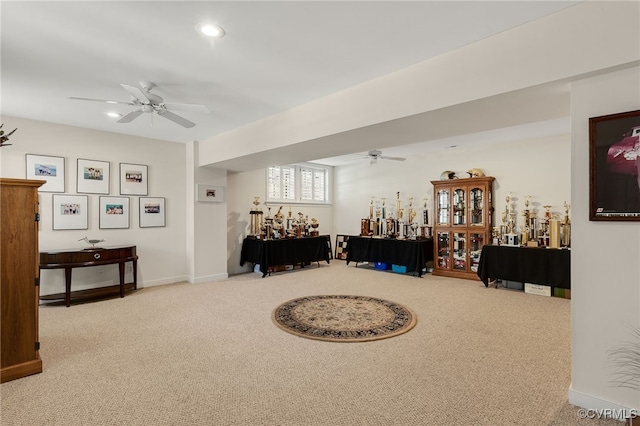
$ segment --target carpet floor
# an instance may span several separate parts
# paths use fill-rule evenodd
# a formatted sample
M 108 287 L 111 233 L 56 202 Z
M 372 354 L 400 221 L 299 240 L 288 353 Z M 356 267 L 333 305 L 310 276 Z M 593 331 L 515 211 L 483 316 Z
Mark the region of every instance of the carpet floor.
M 502 289 L 486 288 L 479 282 L 427 276 L 420 278 L 347 265 L 337 260 L 330 264 L 275 274 L 265 278 L 253 272 L 202 285 L 182 283 L 142 289 L 126 297 L 64 307 L 40 306 L 40 339 L 44 373 L 1 384 L 1 425 L 160 425 L 327 426 L 460 425 L 622 425 L 615 420 L 578 420 L 577 409 L 566 402 L 570 381 L 570 301 Z M 395 301 L 414 311 L 420 320 L 410 332 L 389 339 L 346 344 L 306 339 L 281 331 L 270 318 L 274 309 L 285 301 L 316 294 L 354 294 Z

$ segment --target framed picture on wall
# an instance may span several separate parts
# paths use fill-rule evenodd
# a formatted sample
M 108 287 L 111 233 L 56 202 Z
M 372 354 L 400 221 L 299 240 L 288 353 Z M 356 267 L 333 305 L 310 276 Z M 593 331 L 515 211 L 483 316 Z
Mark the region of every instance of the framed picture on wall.
M 165 197 L 139 197 L 139 225 L 141 228 L 150 227 L 162 227 L 166 226 Z
M 82 159 L 77 159 L 77 193 L 84 193 L 109 194 L 110 188 L 110 162 Z
M 120 195 L 148 195 L 148 166 L 144 165 L 124 163 L 120 163 Z
M 224 202 L 224 187 L 220 186 L 211 185 L 205 184 L 196 184 L 197 197 L 197 201 L 202 202 Z
M 640 221 L 640 110 L 589 118 L 590 170 L 590 211 L 589 220 L 594 221 Z
M 55 194 L 52 196 L 53 204 L 53 230 L 61 230 L 88 229 L 88 196 L 84 195 L 67 195 Z
M 129 197 L 123 197 L 101 196 L 99 202 L 99 229 L 108 229 L 129 228 Z
M 39 192 L 65 192 L 65 158 L 63 157 L 26 154 L 26 179 L 44 180 L 47 182 L 38 189 Z

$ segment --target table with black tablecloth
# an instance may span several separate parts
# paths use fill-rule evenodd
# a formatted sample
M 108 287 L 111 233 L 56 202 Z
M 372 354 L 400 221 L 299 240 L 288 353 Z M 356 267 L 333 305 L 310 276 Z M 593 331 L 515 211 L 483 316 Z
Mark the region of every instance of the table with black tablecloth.
M 407 272 L 416 272 L 418 276 L 422 276 L 422 272 L 425 267 L 426 263 L 433 260 L 433 239 L 407 240 L 354 236 L 350 236 L 348 242 L 348 249 L 346 263 L 352 262 L 356 262 L 356 267 L 358 262 L 378 262 L 388 264 L 404 266 L 407 268 Z
M 566 289 L 571 289 L 570 264 L 570 249 L 555 249 L 540 247 L 524 247 L 497 245 L 485 245 L 482 250 L 477 274 L 487 287 L 490 280 L 499 279 L 525 283 L 539 284 Z
M 260 270 L 265 277 L 269 272 L 271 267 L 283 265 L 303 265 L 324 260 L 329 264 L 330 258 L 330 250 L 328 236 L 318 236 L 316 237 L 306 237 L 272 240 L 263 240 L 252 237 L 245 238 L 242 245 L 240 264 L 242 266 L 245 262 L 249 262 L 260 265 Z

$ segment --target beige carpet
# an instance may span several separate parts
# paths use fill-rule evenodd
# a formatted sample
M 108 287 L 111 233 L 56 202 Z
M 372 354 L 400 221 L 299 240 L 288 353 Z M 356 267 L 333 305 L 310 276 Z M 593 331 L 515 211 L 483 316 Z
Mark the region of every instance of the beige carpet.
M 622 422 L 577 420 L 576 409 L 565 402 L 570 381 L 570 301 L 484 287 L 480 282 L 426 276 L 420 278 L 348 266 L 337 260 L 329 265 L 275 274 L 264 279 L 253 273 L 207 284 L 180 284 L 144 289 L 124 298 L 71 306 L 45 306 L 40 309 L 40 336 L 44 373 L 1 385 L 1 425 L 277 425 L 281 426 L 348 425 L 618 425 Z M 301 338 L 281 330 L 270 320 L 273 309 L 285 301 L 313 294 L 355 294 L 396 301 L 414 311 L 420 320 L 409 333 L 378 341 L 344 344 Z

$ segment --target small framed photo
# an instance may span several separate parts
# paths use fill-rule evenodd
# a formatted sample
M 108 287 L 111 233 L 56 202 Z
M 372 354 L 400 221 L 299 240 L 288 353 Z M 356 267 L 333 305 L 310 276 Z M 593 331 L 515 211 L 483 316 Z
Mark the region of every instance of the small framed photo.
M 65 158 L 63 157 L 26 154 L 26 179 L 46 180 L 46 183 L 40 187 L 38 191 L 43 192 L 65 192 Z
M 65 195 L 55 194 L 52 196 L 53 204 L 53 230 L 59 230 L 88 229 L 88 196 L 84 195 Z
M 120 195 L 148 195 L 148 166 L 136 164 L 120 163 Z
M 589 118 L 590 156 L 590 210 L 589 221 L 640 221 L 640 110 Z
M 129 197 L 123 197 L 101 196 L 99 202 L 99 229 L 108 229 L 129 228 Z
M 77 159 L 77 193 L 86 193 L 109 194 L 110 186 L 110 162 L 82 159 Z
M 202 202 L 224 202 L 224 187 L 204 184 L 197 184 L 197 201 Z
M 164 197 L 139 197 L 139 225 L 141 228 L 150 227 L 162 227 L 166 226 L 165 199 Z

